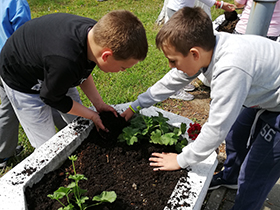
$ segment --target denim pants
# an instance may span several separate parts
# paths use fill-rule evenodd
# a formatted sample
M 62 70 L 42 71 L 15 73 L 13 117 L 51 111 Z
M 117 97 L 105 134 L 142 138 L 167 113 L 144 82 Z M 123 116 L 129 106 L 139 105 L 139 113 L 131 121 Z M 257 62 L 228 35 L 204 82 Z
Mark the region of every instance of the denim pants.
M 247 145 L 251 130 L 257 111 L 256 109 L 246 108 L 241 112 L 226 138 L 226 146 L 227 158 L 224 164 L 223 177 L 221 177 L 230 183 L 238 183 L 238 190 L 232 210 L 257 210 L 261 208 L 268 194 L 279 178 L 280 176 L 280 132 L 279 124 L 280 118 L 280 113 L 266 111 L 260 115 L 257 121 L 256 126 L 251 138 L 249 148 Z

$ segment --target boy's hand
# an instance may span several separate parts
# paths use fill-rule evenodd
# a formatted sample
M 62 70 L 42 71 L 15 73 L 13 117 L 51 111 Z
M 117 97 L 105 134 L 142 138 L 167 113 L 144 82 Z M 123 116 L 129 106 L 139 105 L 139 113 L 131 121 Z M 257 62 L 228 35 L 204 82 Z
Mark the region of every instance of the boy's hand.
M 127 121 L 134 115 L 134 112 L 129 108 L 128 108 L 120 115 L 125 118 L 126 122 Z
M 116 117 L 118 117 L 117 111 L 111 106 L 105 103 L 103 103 L 97 107 L 96 108 L 96 109 L 99 113 L 107 111 L 109 111 L 113 112 Z
M 181 169 L 177 161 L 177 155 L 179 154 L 173 153 L 152 153 L 152 157 L 149 158 L 150 164 L 150 166 L 156 167 L 152 170 L 156 171 L 161 170 L 166 171 L 170 171 L 177 170 Z
M 224 3 L 222 7 L 222 9 L 228 12 L 231 12 L 235 10 L 235 5 L 225 2 Z
M 100 128 L 101 129 L 107 132 L 108 132 L 108 129 L 103 125 L 102 121 L 99 116 L 98 113 L 93 111 L 95 113 L 91 116 L 90 120 L 92 120 L 96 127 L 96 128 L 98 132 Z

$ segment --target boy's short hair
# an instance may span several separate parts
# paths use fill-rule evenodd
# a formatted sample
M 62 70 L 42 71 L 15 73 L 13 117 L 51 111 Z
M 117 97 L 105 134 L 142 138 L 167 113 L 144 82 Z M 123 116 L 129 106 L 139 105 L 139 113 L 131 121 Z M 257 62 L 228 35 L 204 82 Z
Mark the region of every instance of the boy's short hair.
M 176 51 L 181 53 L 185 56 L 187 56 L 189 51 L 192 47 L 200 47 L 205 50 L 209 51 L 213 49 L 215 45 L 215 37 L 213 31 L 212 21 L 202 8 L 198 7 L 191 8 L 189 7 L 184 7 L 176 12 L 170 19 L 167 23 L 163 25 L 156 37 L 156 44 L 157 48 L 162 50 L 164 47 L 170 45 L 174 47 Z
M 117 60 L 126 60 L 131 58 L 139 60 L 144 60 L 147 54 L 148 50 L 148 46 L 146 34 L 145 30 L 140 20 L 134 15 L 130 12 L 125 10 L 117 10 L 108 13 L 101 18 L 96 24 L 93 28 L 94 35 L 94 39 L 95 43 L 102 47 L 106 47 L 112 50 L 114 58 Z

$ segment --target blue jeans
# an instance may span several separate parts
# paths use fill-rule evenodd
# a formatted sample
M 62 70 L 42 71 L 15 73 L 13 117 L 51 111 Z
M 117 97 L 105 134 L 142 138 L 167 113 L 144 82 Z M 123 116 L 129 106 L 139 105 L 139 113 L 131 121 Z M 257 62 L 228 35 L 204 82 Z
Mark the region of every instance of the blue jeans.
M 247 149 L 247 144 L 251 129 L 253 123 L 257 112 L 257 110 L 249 108 L 245 108 L 241 113 L 232 127 L 226 138 L 226 146 L 227 158 L 224 164 L 223 179 L 227 180 L 230 183 L 234 183 L 238 182 L 238 190 L 232 210 L 256 210 L 261 208 L 268 194 L 279 178 L 280 176 L 280 130 L 279 125 L 280 117 L 280 113 L 271 112 L 265 111 L 258 119 L 255 130 L 250 142 L 250 145 Z

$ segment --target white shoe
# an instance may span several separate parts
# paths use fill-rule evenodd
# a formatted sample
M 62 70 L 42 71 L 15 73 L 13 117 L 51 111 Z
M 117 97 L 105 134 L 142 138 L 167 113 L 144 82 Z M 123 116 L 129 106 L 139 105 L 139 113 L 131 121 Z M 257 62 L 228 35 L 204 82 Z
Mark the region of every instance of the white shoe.
M 174 94 L 169 97 L 169 98 L 173 99 L 177 99 L 181 100 L 190 101 L 194 99 L 194 96 L 188 93 L 181 89 L 182 90 L 180 90 Z
M 184 90 L 189 92 L 195 90 L 195 87 L 191 84 L 186 85 L 183 89 L 184 89 Z

